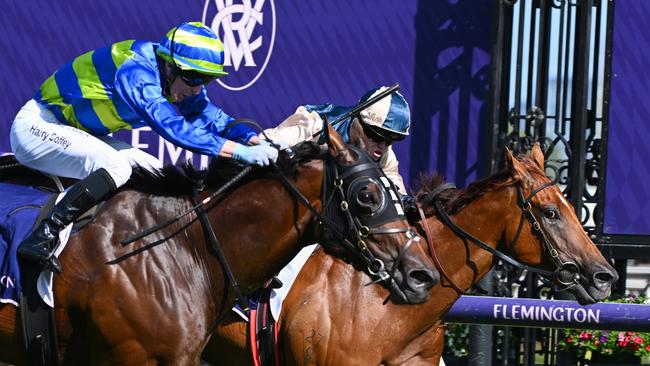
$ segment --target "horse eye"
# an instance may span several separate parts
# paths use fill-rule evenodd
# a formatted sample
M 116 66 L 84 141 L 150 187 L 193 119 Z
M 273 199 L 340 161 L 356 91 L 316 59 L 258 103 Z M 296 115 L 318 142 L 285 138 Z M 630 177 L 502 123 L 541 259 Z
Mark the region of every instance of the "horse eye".
M 359 197 L 359 201 L 363 203 L 372 203 L 373 201 L 373 197 L 371 193 L 369 192 L 360 192 Z
M 545 219 L 546 218 L 550 220 L 554 220 L 559 218 L 559 213 L 554 209 L 546 209 L 544 212 Z

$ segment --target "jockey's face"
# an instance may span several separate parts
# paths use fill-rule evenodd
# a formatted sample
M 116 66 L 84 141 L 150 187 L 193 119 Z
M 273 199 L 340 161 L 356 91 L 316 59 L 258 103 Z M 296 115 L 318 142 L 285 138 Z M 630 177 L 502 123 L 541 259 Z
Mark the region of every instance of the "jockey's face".
M 190 85 L 181 77 L 177 74 L 173 79 L 173 81 L 169 88 L 167 97 L 173 102 L 178 102 L 190 96 L 200 93 L 203 85 Z M 164 74 L 168 77 L 174 73 L 174 66 L 169 63 L 165 62 L 164 65 Z
M 350 126 L 349 134 L 351 143 L 356 146 L 366 150 L 367 153 L 375 160 L 379 160 L 386 152 L 393 141 L 389 141 L 384 139 L 379 138 L 370 131 L 367 133 L 358 118 L 354 118 Z
M 169 95 L 173 102 L 178 102 L 190 96 L 200 94 L 203 84 L 199 85 L 193 86 L 187 84 L 182 78 L 177 76 L 174 80 L 170 87 Z

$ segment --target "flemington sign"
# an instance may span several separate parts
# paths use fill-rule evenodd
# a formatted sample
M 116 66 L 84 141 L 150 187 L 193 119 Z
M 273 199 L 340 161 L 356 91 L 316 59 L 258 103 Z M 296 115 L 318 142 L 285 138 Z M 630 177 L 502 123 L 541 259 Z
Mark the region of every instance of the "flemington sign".
M 600 309 L 584 308 L 575 308 L 552 305 L 549 307 L 541 305 L 529 305 L 515 304 L 511 305 L 503 304 L 493 304 L 493 319 L 514 320 L 544 321 L 561 322 L 572 322 L 592 324 L 600 324 Z
M 445 318 L 445 322 L 458 323 L 485 324 L 525 327 L 571 328 L 634 331 L 650 331 L 650 305 L 611 303 L 601 303 L 583 306 L 574 301 L 570 301 L 472 296 L 462 296 L 452 307 Z

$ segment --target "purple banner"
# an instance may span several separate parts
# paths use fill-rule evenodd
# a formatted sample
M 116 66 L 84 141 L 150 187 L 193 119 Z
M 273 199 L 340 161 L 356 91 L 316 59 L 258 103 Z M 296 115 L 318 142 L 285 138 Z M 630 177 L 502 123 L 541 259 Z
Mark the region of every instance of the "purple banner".
M 650 331 L 650 305 L 611 303 L 599 303 L 587 306 L 583 306 L 574 301 L 547 300 L 516 298 L 509 298 L 474 296 L 462 296 L 452 307 L 445 317 L 445 321 L 455 323 L 486 324 L 525 327 L 539 327 L 638 331 L 646 332 Z
M 646 215 L 650 208 L 650 165 L 647 160 L 650 155 L 650 122 L 647 117 L 650 113 L 650 103 L 646 100 L 650 94 L 650 79 L 647 75 L 650 69 L 650 32 L 638 30 L 647 28 L 642 23 L 650 16 L 650 1 L 616 1 L 614 8 L 614 16 L 611 87 L 611 98 L 608 130 L 606 184 L 603 233 L 608 234 L 650 235 L 650 215 Z
M 0 79 L 5 91 L 0 101 L 0 151 L 9 151 L 8 130 L 17 111 L 58 67 L 84 52 L 124 39 L 138 39 L 158 41 L 167 30 L 183 21 L 201 20 L 217 32 L 225 44 L 228 75 L 209 87 L 210 98 L 233 117 L 247 117 L 258 121 L 265 127 L 275 126 L 302 104 L 331 102 L 351 106 L 368 90 L 376 86 L 400 83 L 402 92 L 410 104 L 413 118 L 411 137 L 395 146 L 404 178 L 412 181 L 420 171 L 439 171 L 462 187 L 483 174 L 487 100 L 490 36 L 490 0 L 462 0 L 447 1 L 411 0 L 399 1 L 379 0 L 345 1 L 204 0 L 86 1 L 9 0 L 4 2 L 0 18 L 0 46 L 4 55 L 0 60 Z M 136 132 L 118 132 L 118 137 L 169 162 L 176 163 L 191 156 L 198 165 L 200 159 L 172 146 L 146 128 Z

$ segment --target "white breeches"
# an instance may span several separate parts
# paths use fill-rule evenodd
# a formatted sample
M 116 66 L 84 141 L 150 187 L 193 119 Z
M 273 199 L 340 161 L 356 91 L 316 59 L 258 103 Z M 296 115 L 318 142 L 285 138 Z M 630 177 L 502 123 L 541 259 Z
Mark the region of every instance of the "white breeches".
M 23 106 L 17 115 L 12 125 L 10 136 L 11 147 L 18 161 L 28 167 L 50 174 L 63 177 L 82 179 L 97 169 L 104 168 L 114 180 L 117 187 L 121 186 L 131 177 L 132 167 L 139 166 L 149 170 L 160 169 L 163 165 L 157 158 L 126 143 L 109 136 L 95 136 L 81 130 L 58 121 L 54 114 L 32 99 Z

